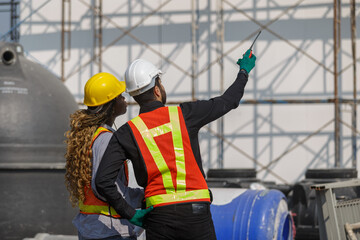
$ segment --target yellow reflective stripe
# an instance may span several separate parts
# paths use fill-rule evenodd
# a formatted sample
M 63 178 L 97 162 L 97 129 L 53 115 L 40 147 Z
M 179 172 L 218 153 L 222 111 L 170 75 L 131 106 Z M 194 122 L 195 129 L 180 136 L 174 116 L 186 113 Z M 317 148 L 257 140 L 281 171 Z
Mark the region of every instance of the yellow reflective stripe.
M 178 108 L 173 106 L 174 107 L 169 107 L 170 123 L 171 123 L 173 128 L 172 131 L 172 135 L 175 154 L 177 171 L 177 175 L 176 179 L 177 185 L 177 192 L 184 192 L 186 189 L 186 182 L 185 159 L 183 146 L 182 137 L 179 118 Z
M 109 216 L 120 216 L 111 206 L 110 208 L 110 214 L 109 211 L 109 206 L 105 206 L 89 205 L 84 205 L 83 202 L 79 201 L 79 208 L 81 212 L 88 213 L 97 214 L 101 214 Z
M 171 194 L 169 193 L 174 193 L 175 191 L 172 180 L 171 173 L 158 147 L 151 133 L 143 121 L 139 116 L 138 116 L 131 120 L 136 127 L 139 131 L 142 136 L 144 141 L 150 152 L 155 162 L 155 163 L 159 170 L 162 176 L 164 187 L 166 191 L 166 193 Z
M 167 133 L 172 131 L 172 127 L 170 123 L 169 123 L 150 129 L 149 130 L 149 131 L 152 136 L 152 137 L 156 137 Z
M 92 139 L 91 146 L 91 148 L 93 144 L 98 135 L 103 131 L 112 132 L 106 128 L 99 126 L 101 127 L 98 127 L 96 131 L 94 133 Z
M 93 136 L 94 139 L 100 132 L 101 132 L 105 130 L 106 131 L 110 132 L 111 131 L 106 128 L 102 127 L 98 127 Z
M 171 203 L 185 201 L 190 200 L 203 199 L 210 198 L 210 197 L 208 189 L 202 189 L 200 190 L 196 190 L 183 192 L 179 192 L 171 194 L 165 194 L 157 195 L 146 198 L 146 207 L 148 207 L 159 204 L 166 203 Z

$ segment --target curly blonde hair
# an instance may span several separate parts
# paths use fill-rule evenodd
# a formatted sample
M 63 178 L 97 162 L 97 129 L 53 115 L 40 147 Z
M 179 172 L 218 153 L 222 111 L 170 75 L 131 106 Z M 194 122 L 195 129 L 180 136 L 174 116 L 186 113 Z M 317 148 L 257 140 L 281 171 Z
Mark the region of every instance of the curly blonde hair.
M 65 156 L 66 162 L 65 184 L 70 194 L 70 201 L 73 207 L 78 205 L 79 201 L 84 201 L 85 197 L 84 188 L 90 185 L 92 170 L 92 153 L 91 144 L 93 136 L 98 127 L 112 117 L 113 109 L 113 104 L 111 103 L 106 104 L 101 112 L 93 114 L 88 110 L 78 110 L 74 113 L 70 115 L 70 125 L 71 129 L 65 133 L 67 149 Z

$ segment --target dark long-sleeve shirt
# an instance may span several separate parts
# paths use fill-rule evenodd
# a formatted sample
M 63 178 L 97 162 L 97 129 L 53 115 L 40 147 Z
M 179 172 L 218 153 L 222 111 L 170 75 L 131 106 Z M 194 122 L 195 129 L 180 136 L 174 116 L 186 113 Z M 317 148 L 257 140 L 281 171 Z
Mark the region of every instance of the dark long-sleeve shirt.
M 100 195 L 104 196 L 110 204 L 122 217 L 129 219 L 135 214 L 135 210 L 127 203 L 118 192 L 116 188 L 115 181 L 119 173 L 120 168 L 124 161 L 128 159 L 132 161 L 137 182 L 141 186 L 146 188 L 148 179 L 147 176 L 146 166 L 130 127 L 127 122 L 119 128 L 113 135 L 104 154 L 97 173 L 96 180 L 96 187 Z M 247 82 L 248 76 L 246 72 L 240 70 L 234 83 L 225 91 L 223 95 L 206 100 L 201 100 L 181 103 L 180 106 L 185 122 L 186 127 L 189 135 L 191 147 L 200 170 L 205 178 L 203 169 L 198 138 L 198 133 L 201 127 L 219 118 L 231 110 L 237 108 L 244 93 L 244 89 Z M 149 112 L 164 106 L 161 102 L 155 101 L 140 107 L 140 113 Z

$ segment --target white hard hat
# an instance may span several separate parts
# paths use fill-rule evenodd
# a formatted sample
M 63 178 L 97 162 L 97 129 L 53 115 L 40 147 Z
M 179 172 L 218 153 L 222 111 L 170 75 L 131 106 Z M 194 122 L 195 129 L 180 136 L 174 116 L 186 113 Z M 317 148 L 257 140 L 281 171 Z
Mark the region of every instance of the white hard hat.
M 126 91 L 128 93 L 132 96 L 136 96 L 150 89 L 155 86 L 155 79 L 161 76 L 162 72 L 151 63 L 146 60 L 142 59 L 136 59 L 130 64 L 125 73 Z

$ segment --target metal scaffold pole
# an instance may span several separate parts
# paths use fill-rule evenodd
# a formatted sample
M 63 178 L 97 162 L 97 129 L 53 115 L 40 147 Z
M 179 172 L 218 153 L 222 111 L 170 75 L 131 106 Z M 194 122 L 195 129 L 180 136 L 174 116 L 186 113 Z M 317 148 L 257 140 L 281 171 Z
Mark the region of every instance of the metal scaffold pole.
M 191 90 L 192 100 L 194 100 L 196 99 L 195 92 L 195 83 L 197 76 L 196 68 L 197 64 L 197 36 L 197 31 L 198 27 L 196 21 L 196 0 L 192 0 L 192 6 L 191 4 L 192 12 L 191 10 L 192 16 L 192 41 L 192 68 L 191 81 L 192 79 L 191 86 Z
M 17 27 L 16 28 L 19 17 L 18 10 L 18 6 L 19 2 L 14 2 L 16 1 L 12 0 L 10 4 L 11 20 L 11 29 L 13 29 L 13 31 L 11 31 L 11 40 L 15 42 L 19 42 L 19 37 L 20 37 L 18 28 Z
M 65 79 L 65 62 L 69 60 L 70 59 L 71 47 L 71 1 L 69 0 L 62 0 L 62 12 L 61 33 L 61 79 L 64 83 Z M 67 54 L 65 57 L 65 52 L 67 48 Z
M 224 49 L 223 51 L 224 35 L 224 30 L 223 9 L 223 1 L 221 0 L 217 0 L 217 56 L 218 60 L 219 59 L 218 63 L 220 68 L 220 93 L 221 95 L 224 91 L 224 72 L 223 55 Z M 224 133 L 224 119 L 225 118 L 221 117 L 218 122 L 218 131 L 220 134 L 218 149 L 218 166 L 219 168 L 223 168 L 224 150 L 224 143 L 223 139 Z
M 334 28 L 333 32 L 334 48 L 334 101 L 335 123 L 334 135 L 335 153 L 335 167 L 340 167 L 341 160 L 340 157 L 340 109 L 338 89 L 338 55 L 340 43 L 339 41 L 340 31 L 340 15 L 339 11 L 340 7 L 339 4 L 339 0 L 334 0 L 334 11 L 333 22 Z
M 98 72 L 102 72 L 102 15 L 103 17 L 102 8 L 102 0 L 95 0 L 93 9 L 94 19 L 94 61 L 98 66 Z
M 356 136 L 357 122 L 356 124 L 357 118 L 357 89 L 356 78 L 357 80 L 356 73 L 356 23 L 355 2 L 355 0 L 351 0 L 351 37 L 352 49 L 353 71 L 353 95 L 352 116 L 352 167 L 355 168 L 357 167 L 357 145 Z

